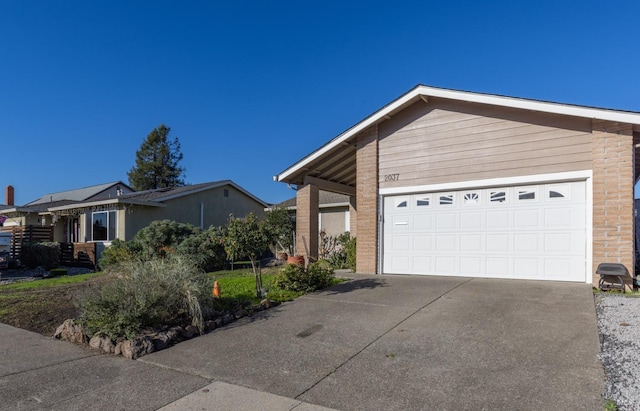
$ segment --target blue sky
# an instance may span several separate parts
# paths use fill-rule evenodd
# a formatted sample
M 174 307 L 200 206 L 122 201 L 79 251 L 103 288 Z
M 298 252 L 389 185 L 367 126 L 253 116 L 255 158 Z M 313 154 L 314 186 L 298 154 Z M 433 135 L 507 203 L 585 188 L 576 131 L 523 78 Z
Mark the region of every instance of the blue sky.
M 180 2 L 172 1 L 0 1 L 0 187 L 14 185 L 16 204 L 22 205 L 44 194 L 119 180 L 127 182 L 127 173 L 134 164 L 135 152 L 150 131 L 162 123 L 171 127 L 171 137 L 179 137 L 188 184 L 231 179 L 266 202 L 279 202 L 296 194 L 284 184 L 274 182 L 271 177 L 418 84 L 463 90 L 618 109 L 640 111 L 640 92 L 637 18 L 640 14 L 640 1 L 417 1 L 413 2 L 289 1 Z

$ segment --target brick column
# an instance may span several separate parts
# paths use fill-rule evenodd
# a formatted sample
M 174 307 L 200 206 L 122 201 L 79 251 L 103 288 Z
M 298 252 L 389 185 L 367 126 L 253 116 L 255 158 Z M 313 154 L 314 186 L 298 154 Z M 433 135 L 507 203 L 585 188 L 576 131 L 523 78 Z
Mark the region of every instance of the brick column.
M 621 124 L 593 119 L 592 144 L 593 191 L 593 283 L 597 284 L 600 276 L 595 274 L 598 264 L 604 262 L 621 263 L 628 269 L 632 276 L 634 272 L 634 217 L 633 213 L 634 205 L 634 151 L 632 126 L 628 124 Z
M 356 171 L 356 229 L 357 237 L 356 248 L 357 252 L 356 261 L 356 272 L 377 274 L 377 264 L 378 208 L 378 126 L 373 126 L 357 136 Z
M 350 225 L 350 236 L 352 237 L 356 237 L 357 235 L 357 214 L 356 201 L 355 197 L 350 197 L 349 199 L 349 203 Z
M 296 199 L 296 253 L 299 255 L 304 255 L 306 263 L 317 260 L 318 256 L 318 238 L 319 234 L 318 230 L 319 220 L 318 222 L 319 202 L 319 191 L 317 186 L 311 184 L 307 184 L 297 190 Z

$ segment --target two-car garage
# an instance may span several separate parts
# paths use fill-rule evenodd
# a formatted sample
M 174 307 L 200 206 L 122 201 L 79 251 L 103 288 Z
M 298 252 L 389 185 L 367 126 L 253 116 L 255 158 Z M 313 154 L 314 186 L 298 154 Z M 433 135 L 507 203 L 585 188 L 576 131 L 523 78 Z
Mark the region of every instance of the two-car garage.
M 418 85 L 334 138 L 275 177 L 276 181 L 296 186 L 296 248 L 312 258 L 318 257 L 318 190 L 349 195 L 350 232 L 357 240 L 355 269 L 361 273 L 431 275 L 598 283 L 597 265 L 604 262 L 621 264 L 631 273 L 635 272 L 636 261 L 634 203 L 634 187 L 640 179 L 640 113 L 516 98 Z M 624 281 L 631 287 L 631 276 Z
M 585 180 L 569 182 L 392 195 L 385 196 L 383 203 L 383 246 L 382 261 L 383 273 L 438 275 L 571 281 L 585 282 L 587 273 L 587 197 Z

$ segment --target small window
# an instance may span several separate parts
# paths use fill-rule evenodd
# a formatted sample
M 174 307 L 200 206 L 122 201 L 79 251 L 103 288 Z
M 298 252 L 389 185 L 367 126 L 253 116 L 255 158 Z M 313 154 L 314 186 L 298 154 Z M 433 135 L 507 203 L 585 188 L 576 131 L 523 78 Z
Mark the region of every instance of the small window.
M 472 205 L 479 204 L 480 202 L 480 194 L 477 192 L 469 192 L 464 194 L 463 199 L 463 204 L 468 205 Z
M 526 201 L 529 200 L 535 200 L 536 198 L 536 190 L 534 189 L 518 189 L 518 200 Z
M 223 193 L 224 197 L 229 197 L 229 191 L 228 189 L 224 189 Z
M 404 198 L 400 199 L 396 199 L 395 202 L 395 207 L 398 208 L 406 208 L 407 206 L 407 200 Z
M 418 197 L 416 201 L 416 205 L 419 207 L 429 206 L 430 204 L 430 197 L 426 196 L 424 197 Z
M 547 187 L 547 199 L 568 199 L 570 196 L 570 189 L 569 185 L 555 185 Z
M 445 195 L 440 195 L 439 198 L 439 204 L 442 205 L 453 205 L 454 203 L 454 198 L 453 194 L 447 194 Z
M 490 194 L 490 202 L 495 203 L 501 203 L 506 202 L 507 197 L 506 196 L 506 191 L 491 191 Z

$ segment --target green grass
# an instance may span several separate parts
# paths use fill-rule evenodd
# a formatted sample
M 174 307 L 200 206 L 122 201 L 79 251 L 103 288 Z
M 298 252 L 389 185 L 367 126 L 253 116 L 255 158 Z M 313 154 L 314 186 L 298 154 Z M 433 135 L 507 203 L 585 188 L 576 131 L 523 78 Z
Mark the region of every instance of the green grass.
M 239 300 L 241 302 L 251 302 L 256 303 L 261 301 L 256 297 L 255 278 L 252 269 L 244 269 L 225 270 L 214 272 L 209 274 L 212 282 L 217 280 L 220 285 L 222 298 Z M 280 268 L 262 268 L 262 280 L 263 286 L 267 291 L 267 298 L 280 302 L 293 300 L 304 293 L 298 293 L 273 289 L 272 284 L 275 277 L 280 271 Z
M 255 303 L 261 301 L 256 297 L 255 282 L 255 278 L 252 269 L 246 268 L 244 269 L 224 270 L 208 273 L 213 283 L 216 279 L 220 285 L 222 298 L 227 299 L 237 299 L 241 301 L 249 301 Z M 272 286 L 274 279 L 281 271 L 283 267 L 270 267 L 262 269 L 262 280 L 263 286 L 267 291 L 267 297 L 271 300 L 280 302 L 292 300 L 306 293 L 302 292 L 287 291 L 276 289 Z M 343 279 L 334 278 L 333 284 L 337 284 L 343 281 Z
M 0 286 L 0 290 L 21 290 L 38 289 L 54 287 L 62 285 L 77 283 L 88 281 L 100 276 L 103 275 L 103 272 L 92 273 L 70 276 L 62 276 L 46 279 L 39 279 L 32 281 L 24 281 Z

